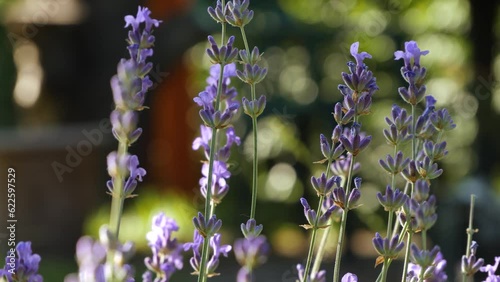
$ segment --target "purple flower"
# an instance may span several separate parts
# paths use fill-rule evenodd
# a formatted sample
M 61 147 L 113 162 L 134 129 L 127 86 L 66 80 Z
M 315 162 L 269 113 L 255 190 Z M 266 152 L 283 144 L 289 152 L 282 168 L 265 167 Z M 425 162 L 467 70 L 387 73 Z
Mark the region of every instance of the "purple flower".
M 384 257 L 384 259 L 393 258 L 397 258 L 397 257 L 404 246 L 404 245 L 403 241 L 398 244 L 399 239 L 399 235 L 397 234 L 392 238 L 382 238 L 378 232 L 377 232 L 372 240 L 375 249 L 380 256 Z
M 261 224 L 257 225 L 255 219 L 250 219 L 245 223 L 247 224 L 243 223 L 241 225 L 241 230 L 245 238 L 255 237 L 259 236 L 263 229 L 263 225 Z
M 227 257 L 232 248 L 230 245 L 221 245 L 220 238 L 221 240 L 221 236 L 218 232 L 212 237 L 210 239 L 210 246 L 212 250 L 212 255 L 207 265 L 207 276 L 210 277 L 218 275 L 215 271 L 219 265 L 219 261 L 220 255 Z M 205 239 L 200 235 L 196 229 L 195 229 L 193 238 L 193 242 L 185 243 L 184 246 L 184 251 L 193 250 L 193 256 L 190 260 L 190 263 L 196 274 L 199 274 L 201 263 L 201 249 Z
M 114 151 L 109 154 L 107 159 L 108 167 L 108 172 L 112 179 L 107 182 L 107 186 L 110 194 L 114 194 L 116 193 L 115 189 L 120 189 L 120 187 L 115 187 L 117 179 L 125 179 L 125 183 L 123 185 L 123 192 L 125 197 L 133 197 L 132 193 L 133 193 L 138 183 L 137 181 L 142 182 L 143 178 L 146 174 L 146 170 L 140 167 L 139 166 L 139 161 L 137 156 L 126 153 L 123 155 L 119 155 Z
M 308 276 L 310 277 L 304 277 L 305 273 L 305 269 L 303 265 L 302 264 L 298 264 L 296 267 L 298 271 L 299 280 L 301 281 L 308 282 L 325 282 L 326 280 L 326 271 L 322 270 L 316 273 L 312 273 Z
M 199 212 L 197 217 L 193 217 L 193 223 L 195 227 L 201 235 L 205 238 L 208 236 L 211 236 L 217 232 L 218 232 L 222 225 L 222 220 L 218 219 L 217 219 L 215 214 L 207 221 L 204 216 L 201 212 Z
M 37 254 L 32 254 L 31 243 L 30 241 L 24 242 L 22 241 L 17 244 L 16 248 L 16 252 L 12 252 L 8 251 L 5 260 L 5 267 L 0 270 L 0 278 L 6 278 L 8 282 L 16 281 L 39 282 L 43 282 L 42 275 L 38 274 L 39 264 L 42 258 Z M 15 277 L 12 275 L 15 274 Z
M 488 276 L 484 282 L 498 282 L 500 281 L 500 277 L 499 275 L 495 275 L 495 273 L 497 270 L 498 266 L 500 262 L 500 256 L 496 257 L 495 258 L 495 264 L 493 265 L 488 264 L 488 265 L 481 267 L 480 270 L 482 272 L 488 273 Z
M 430 116 L 430 120 L 431 122 L 438 131 L 448 131 L 454 129 L 456 126 L 447 110 L 448 109 L 441 109 L 436 112 L 435 112 Z
M 210 6 L 209 7 L 207 10 L 209 14 L 216 22 L 221 23 L 225 23 L 226 21 L 225 17 L 226 13 L 226 7 L 222 6 L 222 4 L 220 0 L 217 0 L 217 4 L 216 4 L 215 8 L 214 8 Z
M 462 256 L 461 269 L 462 273 L 468 276 L 472 276 L 473 275 L 481 269 L 484 264 L 484 259 L 480 258 L 478 259 L 476 256 L 476 252 L 478 245 L 475 241 L 472 241 L 472 243 L 470 247 L 470 254 L 468 258 L 466 255 Z
M 202 125 L 200 125 L 200 132 L 201 136 L 196 138 L 193 142 L 192 147 L 193 150 L 198 150 L 201 146 L 205 151 L 206 157 L 208 160 L 210 153 L 210 143 L 212 136 L 212 129 L 206 126 Z
M 225 17 L 226 21 L 233 26 L 238 27 L 243 27 L 249 23 L 253 18 L 254 12 L 248 8 L 250 1 L 248 0 L 234 0 L 228 2 L 226 6 L 228 12 Z
M 384 208 L 387 211 L 392 212 L 398 209 L 408 200 L 408 196 L 403 192 L 398 189 L 393 190 L 391 186 L 389 184 L 386 188 L 386 192 L 383 196 L 379 191 L 377 194 L 377 198 L 379 202 Z
M 349 137 L 344 136 L 346 135 L 341 135 L 340 137 L 340 141 L 346 150 L 354 156 L 356 156 L 368 146 L 371 141 L 371 136 L 363 137 L 361 136 L 360 131 L 360 124 L 354 123 L 351 129 L 351 133 Z
M 77 262 L 79 266 L 79 271 L 78 275 L 70 275 L 65 278 L 65 282 L 93 281 L 100 282 L 105 282 L 104 269 L 104 263 L 106 259 L 106 251 L 102 244 L 97 241 L 94 241 L 91 237 L 85 236 L 79 239 L 76 246 L 76 256 Z
M 266 262 L 270 249 L 270 247 L 265 236 L 258 236 L 256 237 L 244 238 L 236 240 L 234 244 L 234 252 L 237 260 L 240 265 L 245 268 L 252 270 Z
M 403 59 L 405 64 L 405 67 L 409 70 L 411 70 L 411 58 L 415 59 L 414 60 L 414 65 L 416 66 L 420 66 L 420 56 L 422 55 L 426 55 L 430 52 L 428 50 L 422 51 L 420 49 L 415 41 L 407 41 L 409 42 L 405 42 L 405 51 L 401 51 L 399 50 L 394 53 L 395 59 L 396 60 Z
M 409 84 L 408 88 L 400 87 L 398 90 L 403 100 L 412 105 L 416 105 L 424 98 L 426 90 L 426 86 L 422 84 L 426 74 L 426 69 L 420 66 L 420 56 L 428 54 L 430 51 L 420 51 L 415 41 L 405 42 L 405 51 L 398 51 L 394 52 L 395 60 L 404 59 L 404 67 L 401 68 L 401 73 L 403 77 Z M 413 57 L 413 65 L 411 60 Z
M 316 178 L 317 177 L 311 177 L 311 182 L 313 187 L 319 196 L 320 195 L 325 196 L 330 194 L 333 187 L 335 183 L 339 183 L 340 181 L 340 177 L 336 176 L 330 177 L 328 180 L 323 172 L 320 177 Z
M 302 225 L 305 229 L 314 228 L 323 228 L 327 226 L 328 221 L 332 215 L 332 214 L 337 208 L 337 206 L 335 205 L 330 206 L 324 213 L 317 218 L 318 215 L 317 215 L 316 211 L 312 209 L 305 198 L 301 198 L 300 201 L 302 205 L 304 208 L 304 214 L 309 224 L 307 225 Z
M 148 57 L 152 56 L 153 52 L 152 48 L 156 37 L 152 36 L 152 26 L 158 27 L 161 22 L 150 17 L 151 12 L 147 8 L 143 8 L 139 6 L 136 18 L 130 15 L 125 17 L 126 27 L 132 27 L 128 35 L 128 48 L 130 55 L 130 59 L 122 59 L 119 63 L 117 69 L 117 74 L 111 80 L 111 84 L 114 99 L 117 109 L 122 111 L 143 109 L 143 105 L 146 93 L 153 83 L 147 75 L 152 67 L 152 63 L 145 61 Z
M 260 83 L 265 77 L 267 74 L 267 69 L 261 67 L 256 64 L 252 65 L 248 64 L 244 64 L 243 72 L 238 70 L 236 72 L 239 79 L 244 82 L 248 84 L 253 85 Z
M 213 64 L 230 64 L 234 62 L 238 54 L 238 49 L 232 46 L 236 37 L 232 36 L 228 38 L 227 44 L 220 47 L 217 44 L 215 40 L 212 36 L 208 36 L 208 40 L 211 46 L 212 47 L 205 50 L 210 59 Z
M 400 150 L 396 153 L 395 160 L 391 155 L 387 155 L 386 160 L 387 161 L 381 160 L 379 160 L 379 163 L 384 170 L 390 174 L 395 175 L 399 174 L 403 169 L 407 167 L 410 161 L 410 159 L 409 158 L 403 159 L 403 154 Z
M 346 273 L 342 278 L 341 282 L 358 282 L 358 279 L 356 275 L 351 273 Z
M 213 166 L 211 195 L 212 199 L 215 203 L 220 203 L 227 194 L 229 190 L 229 186 L 226 180 L 230 177 L 231 173 L 229 171 L 225 162 L 219 161 L 214 161 Z M 201 192 L 206 199 L 207 193 L 209 165 L 210 164 L 204 163 L 202 167 L 202 177 L 199 182 L 201 188 Z
M 72 274 L 65 277 L 65 282 L 80 282 L 93 281 L 97 282 L 114 281 L 118 281 L 133 282 L 134 272 L 132 267 L 125 262 L 135 253 L 133 244 L 130 241 L 122 245 L 107 228 L 106 226 L 102 226 L 99 231 L 99 241 L 95 241 L 91 238 L 86 236 L 79 239 L 76 248 L 76 258 L 79 266 L 79 270 L 78 274 Z M 106 257 L 112 255 L 111 259 L 108 261 Z M 108 277 L 111 273 L 113 273 L 114 277 Z M 106 273 L 105 269 L 113 270 L 107 272 Z
M 424 270 L 424 277 L 425 281 L 432 282 L 445 282 L 448 278 L 445 272 L 446 262 L 439 250 L 439 247 L 435 246 L 431 251 L 424 250 L 420 251 L 413 243 L 411 249 L 411 260 L 413 261 L 408 264 L 408 268 L 407 277 L 410 278 L 415 277 L 419 277 L 423 266 Z
M 352 155 L 348 153 L 345 158 L 340 158 L 332 163 L 331 168 L 333 174 L 341 177 L 344 179 L 346 179 L 348 175 L 350 164 L 352 159 Z M 353 174 L 356 174 L 361 169 L 361 165 L 359 162 L 355 162 L 353 166 Z
M 145 259 L 144 263 L 148 269 L 143 276 L 143 281 L 152 281 L 153 272 L 157 275 L 155 281 L 168 281 L 175 271 L 182 269 L 183 265 L 182 256 L 182 247 L 173 236 L 172 233 L 179 230 L 177 223 L 173 219 L 166 217 L 164 213 L 160 213 L 153 217 L 153 222 L 151 231 L 147 233 L 146 237 L 148 241 L 148 245 L 152 251 L 152 256 Z
M 151 46 L 154 42 L 154 38 L 151 34 L 153 26 L 158 27 L 162 21 L 157 20 L 150 17 L 151 11 L 146 7 L 140 7 L 139 5 L 137 14 L 135 18 L 131 15 L 125 16 L 125 21 L 126 23 L 125 28 L 131 25 L 132 29 L 129 33 L 133 36 L 129 38 L 134 44 L 138 44 L 142 46 L 147 45 Z M 140 23 L 144 23 L 145 26 L 143 30 L 140 29 Z
M 356 42 L 351 45 L 350 50 L 351 55 L 355 58 L 356 62 L 358 67 L 362 67 L 364 65 L 363 61 L 367 58 L 371 60 L 372 56 L 366 52 L 364 52 L 358 53 L 359 46 L 359 42 Z
M 239 103 L 234 99 L 237 94 L 236 90 L 233 88 L 229 88 L 230 78 L 235 75 L 235 70 L 236 68 L 234 64 L 229 64 L 224 67 L 223 80 L 220 100 L 224 102 L 225 108 L 223 109 L 219 109 L 219 105 L 215 105 L 217 98 L 218 81 L 220 73 L 220 65 L 213 65 L 210 70 L 210 75 L 207 81 L 208 85 L 204 91 L 200 92 L 198 96 L 193 99 L 195 103 L 202 107 L 200 111 L 200 116 L 205 124 L 209 127 L 225 128 L 230 124 L 231 119 L 239 108 Z

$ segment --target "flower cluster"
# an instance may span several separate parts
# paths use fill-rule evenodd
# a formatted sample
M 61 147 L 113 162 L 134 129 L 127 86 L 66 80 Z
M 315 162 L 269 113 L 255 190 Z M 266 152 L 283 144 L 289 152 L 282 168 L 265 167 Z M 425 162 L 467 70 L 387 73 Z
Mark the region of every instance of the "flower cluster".
M 153 84 L 148 75 L 153 66 L 151 62 L 147 62 L 148 57 L 152 56 L 155 38 L 152 34 L 153 27 L 158 27 L 161 21 L 150 18 L 151 11 L 147 8 L 139 7 L 136 17 L 129 15 L 125 17 L 126 27 L 132 27 L 128 34 L 128 47 L 130 58 L 120 60 L 117 67 L 117 74 L 111 78 L 111 86 L 116 109 L 111 113 L 112 133 L 121 145 L 118 151 L 112 152 L 108 155 L 108 171 L 111 179 L 107 184 L 110 194 L 116 197 L 131 197 L 137 185 L 137 181 L 141 181 L 146 172 L 143 168 L 138 168 L 139 162 L 137 157 L 127 153 L 126 148 L 138 140 L 143 130 L 137 127 L 138 119 L 138 111 L 144 109 L 145 96 L 148 90 Z
M 232 246 L 228 245 L 221 245 L 221 236 L 219 233 L 215 233 L 211 238 L 210 236 L 211 257 L 207 264 L 207 277 L 211 277 L 219 275 L 216 271 L 219 264 L 220 255 L 227 257 L 229 252 L 232 250 Z M 193 236 L 193 242 L 185 243 L 183 247 L 185 252 L 186 251 L 192 250 L 194 256 L 190 258 L 190 264 L 194 270 L 193 274 L 200 275 L 200 271 L 202 255 L 202 248 L 204 241 L 207 239 L 201 235 L 196 229 Z
M 151 231 L 147 233 L 146 237 L 148 241 L 148 245 L 151 249 L 152 253 L 152 257 L 147 257 L 144 262 L 148 270 L 143 275 L 143 282 L 164 281 L 164 282 L 169 281 L 175 271 L 182 269 L 183 265 L 182 249 L 182 245 L 177 242 L 172 233 L 178 231 L 179 227 L 174 219 L 168 218 L 164 213 L 160 213 L 153 217 Z
M 221 65 L 213 65 L 210 69 L 210 74 L 207 80 L 207 86 L 194 100 L 201 108 L 200 115 L 205 124 L 200 126 L 200 130 L 201 136 L 196 138 L 193 142 L 192 146 L 193 150 L 197 150 L 202 147 L 207 161 L 202 164 L 202 177 L 200 181 L 201 192 L 206 199 L 209 176 L 210 160 L 212 147 L 213 131 L 213 126 L 217 127 L 223 124 L 225 129 L 225 142 L 218 150 L 215 148 L 211 180 L 211 200 L 216 204 L 220 203 L 229 190 L 227 179 L 231 176 L 227 162 L 230 156 L 230 151 L 232 146 L 241 144 L 240 137 L 236 135 L 233 127 L 228 126 L 239 107 L 239 103 L 235 98 L 237 94 L 235 87 L 230 87 L 231 77 L 235 76 L 236 65 L 232 63 L 225 66 L 221 75 Z M 218 90 L 219 84 L 221 88 L 220 93 L 220 101 L 225 106 L 222 115 L 220 110 L 216 110 L 218 102 Z M 222 74 L 222 81 L 219 83 L 219 78 Z M 212 120 L 218 124 L 212 123 Z
M 65 277 L 65 282 L 94 282 L 117 281 L 134 282 L 134 272 L 132 266 L 126 263 L 131 258 L 135 252 L 134 246 L 132 242 L 121 244 L 113 234 L 109 230 L 106 226 L 102 226 L 99 231 L 99 241 L 95 241 L 91 237 L 85 236 L 79 239 L 76 248 L 76 258 L 79 266 L 79 270 L 78 274 L 71 274 Z M 107 260 L 107 256 L 111 256 L 111 260 Z
M 339 271 L 341 247 L 345 229 L 346 216 L 348 211 L 356 208 L 361 195 L 361 178 L 352 176 L 359 170 L 359 164 L 355 164 L 355 158 L 371 143 L 371 136 L 366 136 L 361 131 L 361 125 L 358 120 L 360 116 L 369 114 L 372 102 L 372 96 L 378 88 L 373 74 L 364 63 L 364 59 L 372 57 L 366 52 L 358 53 L 359 43 L 355 42 L 351 46 L 350 51 L 356 62 L 347 62 L 350 73 L 341 73 L 345 84 L 341 84 L 338 88 L 343 96 L 343 100 L 335 105 L 333 115 L 337 125 L 334 129 L 329 140 L 321 133 L 320 138 L 320 147 L 324 159 L 317 163 L 327 163 L 326 171 L 318 178 L 312 176 L 311 183 L 319 198 L 318 210 L 312 209 L 305 198 L 300 198 L 308 224 L 302 226 L 307 229 L 313 229 L 312 239 L 309 248 L 309 253 L 305 267 L 299 264 L 299 281 L 325 281 L 325 272 L 318 269 L 322 258 L 324 246 L 320 246 L 312 271 L 310 271 L 317 228 L 324 228 L 329 230 L 332 220 L 342 215 L 342 220 L 339 238 L 339 245 L 334 276 L 338 277 Z M 328 231 L 322 235 L 328 236 Z M 346 280 L 351 278 L 346 275 Z M 355 187 L 351 187 L 353 181 Z
M 426 88 L 424 81 L 426 69 L 420 65 L 420 57 L 429 53 L 428 51 L 421 51 L 415 41 L 405 42 L 405 51 L 395 51 L 395 60 L 404 59 L 404 65 L 401 69 L 401 73 L 409 87 L 399 87 L 399 93 L 403 100 L 411 105 L 411 114 L 397 105 L 392 106 L 391 116 L 385 118 L 389 128 L 383 131 L 385 137 L 388 144 L 393 147 L 394 155 L 389 155 L 379 161 L 381 166 L 389 175 L 391 179 L 391 184 L 387 186 L 385 195 L 379 192 L 377 196 L 380 203 L 389 214 L 387 233 L 387 238 L 383 239 L 378 233 L 373 240 L 374 247 L 380 255 L 381 260 L 377 263 L 384 263 L 382 274 L 384 279 L 391 261 L 397 257 L 404 244 L 402 240 L 407 236 L 411 239 L 412 234 L 422 231 L 423 245 L 422 251 L 414 244 L 405 246 L 411 249 L 411 256 L 405 258 L 405 265 L 410 260 L 407 270 L 407 278 L 411 281 L 423 281 L 443 281 L 447 279 L 444 270 L 446 264 L 437 246 L 428 252 L 426 244 L 426 233 L 435 223 L 437 219 L 435 196 L 430 194 L 431 180 L 440 176 L 444 171 L 438 167 L 437 162 L 447 155 L 446 142 L 442 140 L 444 133 L 454 128 L 455 124 L 445 109 L 435 111 L 436 100 L 431 96 L 425 96 Z M 405 189 L 396 189 L 396 179 L 400 174 L 407 182 Z M 411 141 L 411 157 L 405 157 L 402 148 Z M 393 228 L 393 217 L 396 213 L 404 231 L 400 234 L 398 224 Z M 417 105 L 425 99 L 425 108 L 421 114 L 417 115 Z
M 484 259 L 480 258 L 477 258 L 476 253 L 478 246 L 478 244 L 474 241 L 472 241 L 469 249 L 469 253 L 468 257 L 467 255 L 462 256 L 461 267 L 461 273 L 467 276 L 472 276 L 481 269 L 484 264 Z
M 95 242 L 89 237 L 82 237 L 77 244 L 77 259 L 79 266 L 79 274 L 67 276 L 66 281 L 133 281 L 133 269 L 126 262 L 134 252 L 132 243 L 121 244 L 118 239 L 123 202 L 127 198 L 132 197 L 137 185 L 146 174 L 146 170 L 140 167 L 138 157 L 128 153 L 128 147 L 137 141 L 142 133 L 142 129 L 137 127 L 138 121 L 138 112 L 144 109 L 145 96 L 148 90 L 153 84 L 148 75 L 152 67 L 152 63 L 146 60 L 153 55 L 153 46 L 156 38 L 152 35 L 153 27 L 158 27 L 161 21 L 150 18 L 151 10 L 139 6 L 136 17 L 129 15 L 125 17 L 125 28 L 130 27 L 127 41 L 130 58 L 120 60 L 117 67 L 117 74 L 111 78 L 111 87 L 116 108 L 112 112 L 110 116 L 113 134 L 119 143 L 118 150 L 110 153 L 107 158 L 107 164 L 108 172 L 111 178 L 107 183 L 108 192 L 113 198 L 111 209 L 110 228 L 102 226 L 100 230 L 100 242 Z
M 28 242 L 19 242 L 16 247 L 15 252 L 13 249 L 9 250 L 5 259 L 5 265 L 3 269 L 0 269 L 0 281 L 14 282 L 15 281 L 43 282 L 42 275 L 38 274 L 39 264 L 42 258 L 37 254 L 33 254 L 31 247 L 31 242 L 27 241 Z

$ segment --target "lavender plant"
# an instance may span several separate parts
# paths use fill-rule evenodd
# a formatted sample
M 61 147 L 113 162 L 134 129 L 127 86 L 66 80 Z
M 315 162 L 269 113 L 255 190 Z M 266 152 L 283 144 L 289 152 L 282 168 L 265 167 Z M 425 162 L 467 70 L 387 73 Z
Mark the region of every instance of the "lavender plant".
M 107 183 L 108 192 L 112 197 L 111 211 L 109 226 L 102 226 L 100 230 L 100 242 L 94 242 L 91 238 L 83 237 L 77 245 L 77 260 L 79 264 L 79 274 L 66 277 L 68 281 L 133 281 L 133 268 L 125 262 L 134 254 L 132 241 L 122 245 L 118 238 L 124 199 L 134 197 L 133 193 L 139 183 L 146 174 L 146 170 L 140 167 L 138 157 L 128 153 L 128 147 L 137 141 L 142 133 L 142 129 L 137 127 L 138 119 L 138 112 L 144 109 L 145 96 L 152 83 L 148 75 L 152 67 L 152 63 L 146 60 L 154 54 L 152 49 L 155 39 L 152 33 L 154 27 L 158 27 L 161 21 L 150 18 L 151 10 L 139 6 L 136 17 L 129 15 L 125 17 L 126 27 L 131 27 L 127 39 L 130 58 L 120 60 L 117 67 L 117 74 L 111 78 L 111 86 L 116 107 L 110 117 L 113 135 L 118 140 L 118 150 L 110 153 L 107 158 L 108 172 L 111 178 Z
M 266 96 L 256 97 L 256 85 L 266 77 L 267 69 L 259 66 L 262 55 L 257 46 L 250 50 L 245 29 L 255 14 L 249 8 L 250 0 L 217 1 L 215 7 L 208 7 L 208 14 L 221 25 L 221 41 L 219 45 L 212 36 L 207 37 L 210 47 L 205 51 L 213 64 L 210 68 L 206 88 L 193 99 L 200 108 L 199 114 L 203 123 L 200 127 L 200 136 L 193 141 L 192 150 L 203 149 L 205 159 L 201 167 L 200 192 L 205 198 L 205 208 L 192 219 L 194 227 L 193 241 L 181 245 L 173 235 L 180 229 L 176 222 L 161 212 L 153 217 L 151 230 L 145 235 L 152 254 L 143 261 L 147 269 L 142 276 L 142 282 L 170 282 L 174 273 L 183 268 L 183 252 L 192 251 L 192 256 L 189 261 L 199 282 L 218 275 L 217 270 L 222 256 L 227 257 L 232 250 L 241 267 L 235 280 L 239 282 L 256 282 L 254 270 L 266 262 L 271 248 L 265 236 L 261 235 L 263 226 L 256 221 L 258 164 L 258 117 L 265 111 Z M 400 96 L 411 107 L 410 114 L 402 107 L 394 105 L 386 122 L 389 127 L 382 132 L 394 152 L 378 162 L 390 178 L 384 194 L 378 192 L 377 199 L 388 214 L 386 234 L 377 232 L 372 241 L 377 254 L 376 265 L 383 264 L 377 280 L 385 282 L 390 265 L 405 248 L 405 258 L 401 281 L 446 281 L 448 277 L 444 271 L 446 264 L 438 246 L 428 246 L 427 232 L 437 221 L 436 197 L 431 193 L 432 180 L 444 173 L 437 163 L 447 155 L 445 134 L 456 127 L 447 109 L 435 110 L 436 99 L 426 94 L 425 77 L 428 70 L 420 65 L 420 58 L 430 52 L 421 50 L 415 41 L 405 42 L 405 50 L 394 52 L 396 60 L 403 59 L 404 63 L 400 73 L 409 85 L 398 89 Z M 109 227 L 105 225 L 99 229 L 99 241 L 86 236 L 77 241 L 76 256 L 80 271 L 65 277 L 66 282 L 134 281 L 134 269 L 128 262 L 135 251 L 133 242 L 122 243 L 118 240 L 124 200 L 133 197 L 136 187 L 146 174 L 146 170 L 140 167 L 138 157 L 128 152 L 128 147 L 137 141 L 143 131 L 138 126 L 138 112 L 144 109 L 145 96 L 152 83 L 148 76 L 153 64 L 146 60 L 153 55 L 153 27 L 158 27 L 161 21 L 150 18 L 151 12 L 146 8 L 139 7 L 137 16 L 125 16 L 126 27 L 131 27 L 127 39 L 130 58 L 122 59 L 117 66 L 117 74 L 110 80 L 116 107 L 110 116 L 114 136 L 118 141 L 118 149 L 107 156 L 108 173 L 112 179 L 107 182 L 108 192 L 112 197 Z M 307 258 L 304 265 L 297 264 L 299 282 L 325 282 L 327 272 L 320 269 L 333 221 L 340 221 L 333 276 L 333 281 L 352 282 L 359 280 L 355 274 L 347 273 L 340 278 L 341 260 L 349 211 L 358 207 L 361 195 L 362 179 L 356 176 L 361 169 L 356 157 L 370 145 L 372 137 L 362 132 L 361 116 L 370 114 L 373 96 L 378 89 L 375 77 L 363 61 L 372 57 L 366 52 L 359 52 L 359 42 L 354 42 L 349 51 L 356 61 L 347 63 L 349 73 L 342 73 L 343 84 L 337 86 L 344 100 L 335 104 L 333 114 L 336 124 L 330 137 L 320 134 L 320 148 L 324 159 L 316 163 L 326 164 L 325 172 L 318 177 L 311 176 L 311 185 L 318 198 L 317 208 L 313 209 L 306 198 L 300 198 L 307 223 L 301 226 L 312 231 Z M 250 87 L 250 98 L 242 98 L 243 111 L 252 119 L 253 155 L 250 219 L 240 225 L 244 238 L 235 240 L 234 246 L 221 244 L 222 220 L 216 217 L 216 208 L 229 192 L 230 167 L 228 163 L 232 146 L 242 144 L 231 124 L 239 108 L 238 93 L 230 82 L 235 76 Z M 15 253 L 12 249 L 7 255 L 5 268 L 0 269 L 0 281 L 38 282 L 43 280 L 38 271 L 40 256 L 31 252 L 31 242 L 18 242 Z M 462 258 L 461 269 L 463 281 L 467 281 L 478 271 L 487 273 L 486 282 L 500 281 L 500 276 L 496 275 L 500 257 L 496 257 L 494 265 L 484 265 L 484 260 L 476 255 L 478 244 L 471 239 L 476 230 L 472 227 L 474 200 L 472 196 L 466 253 Z M 245 48 L 239 51 L 234 45 L 235 37 L 226 38 L 226 23 L 239 29 Z M 415 233 L 421 233 L 421 248 L 412 242 Z M 320 228 L 324 230 L 318 249 L 316 243 Z M 404 178 L 405 187 L 395 187 Z M 243 66 L 238 70 L 237 63 Z
M 207 81 L 209 86 L 194 99 L 197 104 L 204 108 L 199 112 L 204 124 L 201 128 L 201 137 L 197 138 L 193 144 L 193 150 L 203 146 L 208 163 L 203 165 L 202 170 L 203 177 L 200 181 L 202 194 L 205 198 L 205 214 L 200 214 L 193 220 L 196 230 L 194 238 L 195 242 L 190 246 L 193 250 L 192 265 L 201 282 L 214 273 L 214 265 L 208 266 L 208 247 L 211 236 L 221 236 L 215 232 L 221 227 L 220 220 L 216 220 L 215 213 L 215 207 L 228 192 L 227 179 L 231 176 L 226 163 L 229 158 L 230 149 L 233 144 L 240 144 L 240 140 L 230 125 L 233 116 L 239 108 L 239 103 L 234 100 L 237 93 L 234 88 L 229 88 L 230 78 L 235 74 L 244 82 L 250 85 L 251 99 L 242 98 L 244 112 L 252 118 L 254 144 L 252 194 L 252 199 L 249 222 L 242 224 L 242 231 L 248 242 L 239 242 L 240 246 L 254 247 L 261 251 L 259 255 L 264 255 L 265 237 L 257 237 L 262 229 L 261 224 L 256 228 L 255 216 L 257 193 L 258 162 L 257 149 L 257 117 L 264 111 L 266 100 L 264 95 L 256 100 L 255 85 L 265 77 L 267 70 L 256 64 L 261 60 L 261 55 L 257 46 L 250 52 L 244 27 L 253 19 L 253 11 L 248 10 L 249 0 L 240 1 L 236 0 L 227 2 L 218 0 L 215 7 L 209 7 L 208 12 L 211 17 L 222 26 L 222 32 L 221 47 L 218 46 L 213 37 L 209 36 L 210 49 L 207 49 L 207 54 L 214 65 L 211 69 L 211 76 Z M 237 48 L 233 47 L 234 37 L 230 37 L 225 46 L 226 23 L 239 28 L 246 48 L 238 53 Z M 247 274 L 238 277 L 247 277 L 251 282 L 252 270 L 259 264 L 251 263 L 245 263 L 244 268 Z M 218 141 L 219 135 L 222 130 L 226 130 L 226 144 L 221 147 Z M 242 71 L 236 69 L 235 63 L 238 55 L 244 67 Z M 203 241 L 201 254 L 198 254 L 195 245 Z M 244 248 L 238 248 L 240 257 L 244 257 Z M 245 229 L 247 225 L 250 229 Z
M 378 88 L 372 73 L 364 63 L 363 60 L 372 56 L 365 52 L 358 53 L 359 43 L 355 42 L 351 46 L 350 51 L 356 62 L 347 63 L 351 74 L 341 73 L 345 84 L 338 87 L 343 97 L 343 102 L 335 104 L 334 111 L 334 118 L 338 125 L 334 128 L 331 138 L 331 143 L 324 135 L 320 135 L 320 146 L 324 159 L 318 163 L 327 163 L 326 170 L 319 178 L 312 177 L 311 182 L 319 198 L 318 208 L 315 210 L 311 209 L 306 199 L 302 197 L 301 202 L 304 208 L 304 212 L 309 224 L 302 226 L 307 229 L 312 229 L 312 235 L 305 267 L 298 265 L 300 282 L 313 281 L 324 281 L 324 272 L 319 270 L 332 221 L 332 216 L 338 209 L 342 217 L 340 227 L 336 259 L 334 270 L 334 281 L 339 281 L 341 257 L 348 211 L 357 208 L 357 203 L 361 195 L 361 178 L 354 179 L 355 166 L 359 169 L 355 164 L 356 157 L 368 146 L 371 140 L 371 136 L 366 136 L 360 132 L 361 125 L 358 120 L 360 116 L 369 114 L 373 94 Z M 311 272 L 311 266 L 317 233 L 320 228 L 326 228 Z M 354 279 L 352 275 L 346 275 L 343 280 Z M 344 128 L 347 124 L 351 124 L 350 129 Z M 333 170 L 337 175 L 330 176 Z M 354 181 L 354 187 L 351 186 Z
M 153 66 L 151 62 L 147 62 L 148 57 L 152 56 L 155 38 L 152 34 L 153 27 L 158 27 L 161 21 L 151 18 L 149 9 L 139 7 L 136 17 L 129 15 L 125 17 L 126 27 L 132 27 L 128 34 L 128 49 L 130 58 L 121 60 L 117 67 L 117 74 L 111 78 L 111 86 L 116 107 L 110 117 L 113 135 L 118 141 L 118 150 L 108 154 L 108 170 L 111 180 L 107 182 L 109 193 L 112 197 L 112 202 L 110 218 L 110 228 L 118 239 L 124 199 L 134 197 L 133 193 L 137 185 L 137 181 L 141 181 L 146 172 L 143 168 L 139 167 L 138 157 L 128 153 L 128 147 L 137 141 L 143 130 L 137 127 L 138 119 L 138 112 L 144 109 L 145 96 L 152 83 L 148 75 Z

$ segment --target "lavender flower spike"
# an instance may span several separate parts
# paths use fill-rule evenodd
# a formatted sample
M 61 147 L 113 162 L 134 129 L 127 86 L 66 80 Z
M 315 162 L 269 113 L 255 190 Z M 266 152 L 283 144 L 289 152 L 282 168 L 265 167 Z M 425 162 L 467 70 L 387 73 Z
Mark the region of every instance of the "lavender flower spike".
M 145 259 L 144 263 L 148 269 L 143 276 L 143 282 L 156 281 L 168 281 L 176 270 L 179 270 L 183 268 L 182 247 L 173 236 L 172 233 L 179 230 L 177 223 L 173 219 L 166 217 L 164 213 L 158 213 L 153 219 L 152 230 L 147 233 L 148 245 L 152 251 L 152 256 Z M 153 281 L 153 272 L 157 276 Z
M 22 242 L 22 241 L 17 244 L 16 248 L 16 252 L 9 251 L 5 259 L 5 267 L 2 269 L 0 269 L 0 281 L 4 281 L 3 278 L 7 279 L 8 282 L 15 281 L 44 282 L 42 276 L 38 274 L 39 264 L 42 258 L 37 254 L 33 254 L 31 247 L 31 242 Z

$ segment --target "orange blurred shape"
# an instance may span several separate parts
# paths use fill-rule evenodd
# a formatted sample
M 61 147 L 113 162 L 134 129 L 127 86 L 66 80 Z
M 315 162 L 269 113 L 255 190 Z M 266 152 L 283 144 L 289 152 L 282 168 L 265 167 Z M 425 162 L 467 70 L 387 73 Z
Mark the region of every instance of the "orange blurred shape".
M 153 0 L 148 2 L 148 6 L 153 13 L 157 18 L 166 19 L 173 16 L 189 11 L 189 10 L 195 2 L 194 0 Z
M 178 60 L 170 70 L 166 78 L 154 92 L 151 113 L 151 144 L 148 150 L 149 167 L 148 172 L 155 183 L 163 189 L 170 187 L 184 191 L 190 191 L 197 186 L 199 172 L 194 172 L 194 165 L 189 157 L 191 153 L 191 146 L 193 139 L 193 134 L 186 123 L 186 114 L 193 101 L 188 96 L 186 85 L 190 74 L 183 64 L 182 60 Z M 161 19 L 166 23 L 169 18 L 188 12 L 195 2 L 191 0 L 157 0 L 148 1 L 147 5 L 152 11 L 156 18 Z

